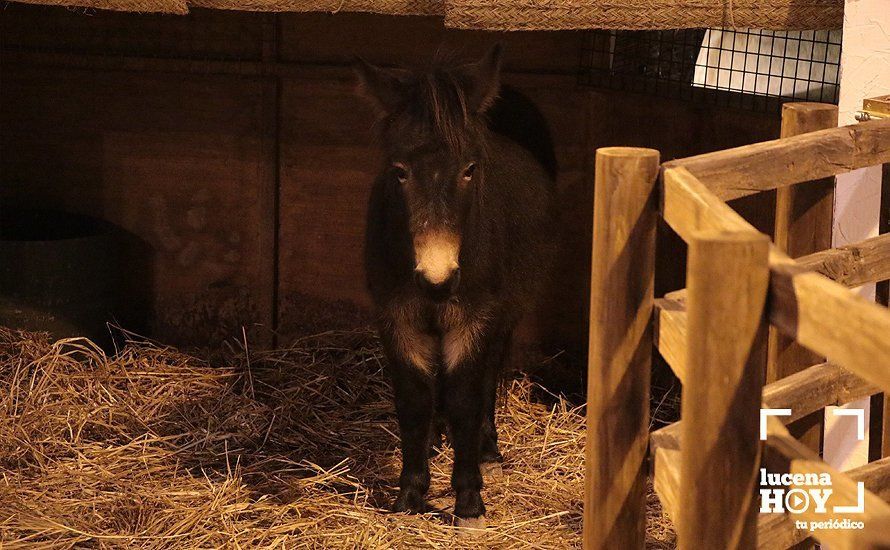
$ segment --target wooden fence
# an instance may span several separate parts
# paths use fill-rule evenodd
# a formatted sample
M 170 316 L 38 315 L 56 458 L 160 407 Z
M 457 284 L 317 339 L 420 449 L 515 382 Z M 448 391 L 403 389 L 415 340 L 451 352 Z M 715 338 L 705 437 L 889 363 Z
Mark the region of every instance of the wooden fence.
M 890 391 L 890 311 L 849 291 L 851 287 L 890 279 L 890 234 L 830 250 L 834 175 L 890 161 L 890 116 L 837 129 L 836 106 L 799 103 L 784 106 L 782 139 L 673 161 L 660 165 L 658 151 L 635 148 L 609 148 L 597 150 L 591 307 L 587 459 L 584 523 L 584 548 L 643 548 L 645 537 L 645 493 L 649 459 L 654 462 L 654 486 L 666 512 L 676 523 L 680 548 L 786 548 L 811 537 L 834 548 L 890 548 L 890 457 L 847 472 L 838 472 L 819 459 L 822 408 Z M 833 504 L 851 506 L 864 499 L 864 512 L 817 512 L 812 507 L 795 514 L 759 514 L 760 467 L 772 473 L 830 474 Z M 655 236 L 659 215 L 688 245 L 687 288 L 658 299 L 653 296 Z M 683 383 L 681 421 L 649 433 L 649 379 L 653 344 Z M 724 201 L 774 189 L 778 190 L 775 242 L 756 230 Z M 862 522 L 863 529 L 813 529 L 810 523 L 835 519 Z M 791 409 L 791 416 L 768 416 L 765 441 L 760 434 L 761 408 Z M 866 104 L 890 112 L 889 96 Z

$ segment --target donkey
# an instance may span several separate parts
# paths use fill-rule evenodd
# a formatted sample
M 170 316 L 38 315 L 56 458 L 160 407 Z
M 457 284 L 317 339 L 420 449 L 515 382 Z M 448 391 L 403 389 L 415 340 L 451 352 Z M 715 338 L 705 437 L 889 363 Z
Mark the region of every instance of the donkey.
M 356 69 L 360 93 L 371 101 L 380 116 L 381 139 L 386 162 L 373 187 L 368 208 L 365 250 L 367 283 L 375 305 L 379 333 L 387 356 L 400 430 L 403 465 L 393 510 L 415 513 L 426 510 L 425 495 L 430 485 L 429 456 L 442 434 L 436 429 L 443 419 L 455 453 L 451 483 L 456 496 L 454 515 L 460 525 L 485 525 L 480 464 L 503 460 L 498 448 L 494 414 L 498 379 L 518 320 L 534 301 L 553 251 L 555 158 L 544 118 L 524 96 L 500 86 L 501 47 L 497 45 L 477 62 L 459 65 L 437 62 L 422 72 L 375 67 L 359 59 Z

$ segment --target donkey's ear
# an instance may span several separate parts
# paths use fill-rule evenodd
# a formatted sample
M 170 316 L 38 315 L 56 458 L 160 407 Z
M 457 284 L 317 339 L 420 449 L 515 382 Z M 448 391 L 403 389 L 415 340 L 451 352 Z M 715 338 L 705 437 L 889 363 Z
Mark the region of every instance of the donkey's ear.
M 383 68 L 371 64 L 360 58 L 356 58 L 354 69 L 357 79 L 357 94 L 369 100 L 381 113 L 390 113 L 402 99 L 407 77 L 407 71 L 396 69 Z
M 500 89 L 500 75 L 503 47 L 499 42 L 493 46 L 479 61 L 458 67 L 458 71 L 462 74 L 466 83 L 466 91 L 470 108 L 475 112 L 481 113 L 488 109 L 497 97 Z

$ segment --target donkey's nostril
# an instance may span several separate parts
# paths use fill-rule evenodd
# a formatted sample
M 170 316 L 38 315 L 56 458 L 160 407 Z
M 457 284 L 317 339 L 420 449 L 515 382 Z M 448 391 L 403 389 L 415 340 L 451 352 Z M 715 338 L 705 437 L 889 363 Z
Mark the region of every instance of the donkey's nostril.
M 450 286 L 450 292 L 454 293 L 457 289 L 460 282 L 461 270 L 458 266 L 453 272 L 448 282 Z
M 413 278 L 416 286 L 422 290 L 425 288 L 426 280 L 425 276 L 424 276 L 422 271 L 418 269 L 415 269 Z
M 415 269 L 414 274 L 414 281 L 418 288 L 428 297 L 436 301 L 442 301 L 446 299 L 456 291 L 460 277 L 460 271 L 457 267 L 446 279 L 440 282 L 431 282 L 420 269 Z

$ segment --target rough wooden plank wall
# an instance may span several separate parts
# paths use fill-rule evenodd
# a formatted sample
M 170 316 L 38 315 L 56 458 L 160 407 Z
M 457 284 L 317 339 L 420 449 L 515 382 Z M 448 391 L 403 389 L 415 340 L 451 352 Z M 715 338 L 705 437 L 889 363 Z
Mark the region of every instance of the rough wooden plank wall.
M 31 204 L 96 215 L 123 227 L 147 243 L 154 252 L 153 291 L 157 316 L 150 331 L 161 339 L 172 342 L 207 342 L 237 334 L 239 325 L 268 324 L 271 318 L 271 260 L 272 226 L 269 216 L 271 187 L 263 177 L 262 126 L 263 83 L 259 81 L 180 75 L 175 79 L 124 73 L 98 73 L 79 71 L 51 71 L 4 67 L 0 116 L 4 201 L 9 205 Z
M 221 338 L 240 336 L 240 325 L 280 328 L 280 343 L 309 330 L 351 327 L 368 319 L 361 260 L 365 197 L 379 162 L 369 110 L 351 94 L 349 63 L 356 54 L 376 62 L 423 63 L 441 43 L 456 46 L 462 56 L 476 55 L 495 39 L 506 43 L 505 80 L 534 98 L 551 124 L 561 170 L 558 185 L 563 219 L 557 280 L 546 290 L 544 307 L 520 330 L 524 342 L 543 342 L 550 349 L 571 349 L 580 365 L 586 350 L 593 191 L 593 150 L 615 144 L 658 148 L 666 160 L 776 137 L 779 116 L 736 111 L 619 92 L 577 87 L 575 77 L 581 36 L 578 32 L 505 34 L 447 30 L 430 18 L 400 18 L 355 14 L 252 14 L 195 10 L 186 17 L 73 11 L 11 4 L 0 13 L 0 44 L 3 66 L 0 138 L 7 147 L 0 159 L 4 181 L 2 196 L 107 216 L 165 254 L 155 286 L 158 315 L 155 334 L 174 343 L 218 344 Z M 667 233 L 658 257 L 658 293 L 683 287 L 682 246 Z M 189 244 L 194 233 L 203 236 L 185 252 L 167 251 L 171 234 Z M 769 205 L 753 204 L 749 219 L 771 218 Z M 152 229 L 156 217 L 169 218 L 173 233 Z M 163 198 L 166 212 L 146 202 L 153 193 Z

